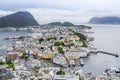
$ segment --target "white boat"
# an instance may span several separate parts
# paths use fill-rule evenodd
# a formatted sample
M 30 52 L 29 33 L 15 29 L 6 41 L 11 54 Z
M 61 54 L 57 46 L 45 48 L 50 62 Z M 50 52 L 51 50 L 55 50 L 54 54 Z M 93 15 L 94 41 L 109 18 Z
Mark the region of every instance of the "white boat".
M 80 66 L 84 66 L 85 63 L 84 63 L 83 59 L 80 58 Z

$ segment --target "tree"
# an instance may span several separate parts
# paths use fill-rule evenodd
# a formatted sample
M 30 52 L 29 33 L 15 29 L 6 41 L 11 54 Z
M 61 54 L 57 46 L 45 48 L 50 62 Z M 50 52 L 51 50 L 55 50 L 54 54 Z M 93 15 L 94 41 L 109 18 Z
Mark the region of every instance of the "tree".
M 70 49 L 71 46 L 76 46 L 74 45 L 76 44 L 72 43 L 68 45 Z
M 61 70 L 56 73 L 58 75 L 65 75 L 65 71 Z
M 65 37 L 60 37 L 60 40 L 64 38 Z
M 28 56 L 26 55 L 22 55 L 21 58 L 24 59 L 28 59 Z
M 72 32 L 80 38 L 80 41 L 86 40 L 88 38 L 86 36 L 81 33 L 80 33 L 73 31 Z
M 82 76 L 81 78 L 81 75 L 78 73 L 74 74 L 77 76 L 79 76 L 79 80 L 84 80 Z
M 58 41 L 56 42 L 54 42 L 56 43 L 53 45 L 58 46 L 62 45 L 62 42 Z
M 60 53 L 64 53 L 63 49 L 60 47 L 58 47 L 58 52 Z
M 85 41 L 82 41 L 83 43 L 82 47 L 88 47 Z
M 53 40 L 57 40 L 57 38 L 55 37 L 50 37 L 47 39 L 48 41 Z
M 40 43 L 45 39 L 41 38 L 39 39 L 39 43 Z

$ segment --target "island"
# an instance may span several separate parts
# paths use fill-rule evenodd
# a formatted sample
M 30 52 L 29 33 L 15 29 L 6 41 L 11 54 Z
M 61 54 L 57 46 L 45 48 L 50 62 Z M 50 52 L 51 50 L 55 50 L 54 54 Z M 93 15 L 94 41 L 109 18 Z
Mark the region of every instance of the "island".
M 105 17 L 94 17 L 90 19 L 88 23 L 97 24 L 120 24 L 120 18 L 115 16 L 109 16 Z

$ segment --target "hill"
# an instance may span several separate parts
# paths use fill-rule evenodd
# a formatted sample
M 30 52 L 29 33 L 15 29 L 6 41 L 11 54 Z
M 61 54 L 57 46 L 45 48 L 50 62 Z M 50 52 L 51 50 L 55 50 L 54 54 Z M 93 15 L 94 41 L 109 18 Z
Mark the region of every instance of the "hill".
M 55 26 L 59 26 L 63 27 L 61 26 L 70 27 L 70 26 L 73 27 L 80 27 L 81 29 L 85 28 L 90 29 L 92 28 L 90 26 L 82 25 L 76 25 L 70 22 L 62 22 L 64 23 L 60 22 L 53 22 L 46 24 L 48 26 L 52 26 L 57 27 Z
M 70 27 L 68 26 L 73 26 L 75 25 L 70 22 L 62 22 L 64 23 L 60 22 L 51 22 L 53 23 L 49 23 L 48 25 L 59 26 L 65 26 Z
M 108 16 L 110 17 L 104 17 L 98 18 L 100 17 L 94 17 L 91 19 L 90 19 L 88 23 L 99 24 L 120 24 L 120 18 L 118 17 L 112 16 Z
M 22 27 L 29 26 L 38 25 L 37 21 L 36 21 L 32 15 L 33 14 L 28 13 L 30 12 L 24 11 L 19 11 L 21 12 L 16 12 L 16 13 L 5 16 L 0 18 L 0 27 Z

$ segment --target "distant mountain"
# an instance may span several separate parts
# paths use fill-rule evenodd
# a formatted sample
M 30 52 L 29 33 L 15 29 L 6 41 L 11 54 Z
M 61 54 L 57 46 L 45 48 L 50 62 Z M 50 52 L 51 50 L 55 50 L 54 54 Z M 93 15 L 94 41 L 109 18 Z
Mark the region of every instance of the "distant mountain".
M 10 27 L 8 26 L 15 27 L 22 27 L 29 26 L 38 25 L 37 21 L 34 19 L 34 18 L 29 12 L 25 11 L 21 11 L 19 12 L 5 16 L 0 18 L 0 27 Z
M 108 16 L 110 17 L 104 17 L 98 18 L 100 17 L 94 17 L 91 19 L 90 19 L 88 23 L 99 24 L 120 24 L 120 18 L 118 17 L 112 16 Z
M 57 22 L 51 22 L 53 23 L 49 23 L 48 25 L 59 26 L 69 26 L 67 27 L 71 26 L 74 26 L 74 24 L 70 22 L 63 22 L 65 23 Z
M 62 22 L 64 23 L 60 22 L 52 22 L 48 24 L 46 24 L 46 26 L 54 26 L 52 27 L 61 26 L 70 27 L 70 26 L 74 27 L 78 27 L 82 29 L 87 28 L 87 29 L 91 29 L 91 27 L 90 26 L 80 25 L 74 25 L 73 23 L 69 22 Z M 45 25 L 44 25 L 44 26 L 45 26 Z
M 47 25 L 51 25 L 62 26 L 62 23 L 60 22 L 52 22 Z
M 76 26 L 72 23 L 69 22 L 65 22 L 61 25 L 64 26 L 69 26 L 67 27 L 72 26 Z

